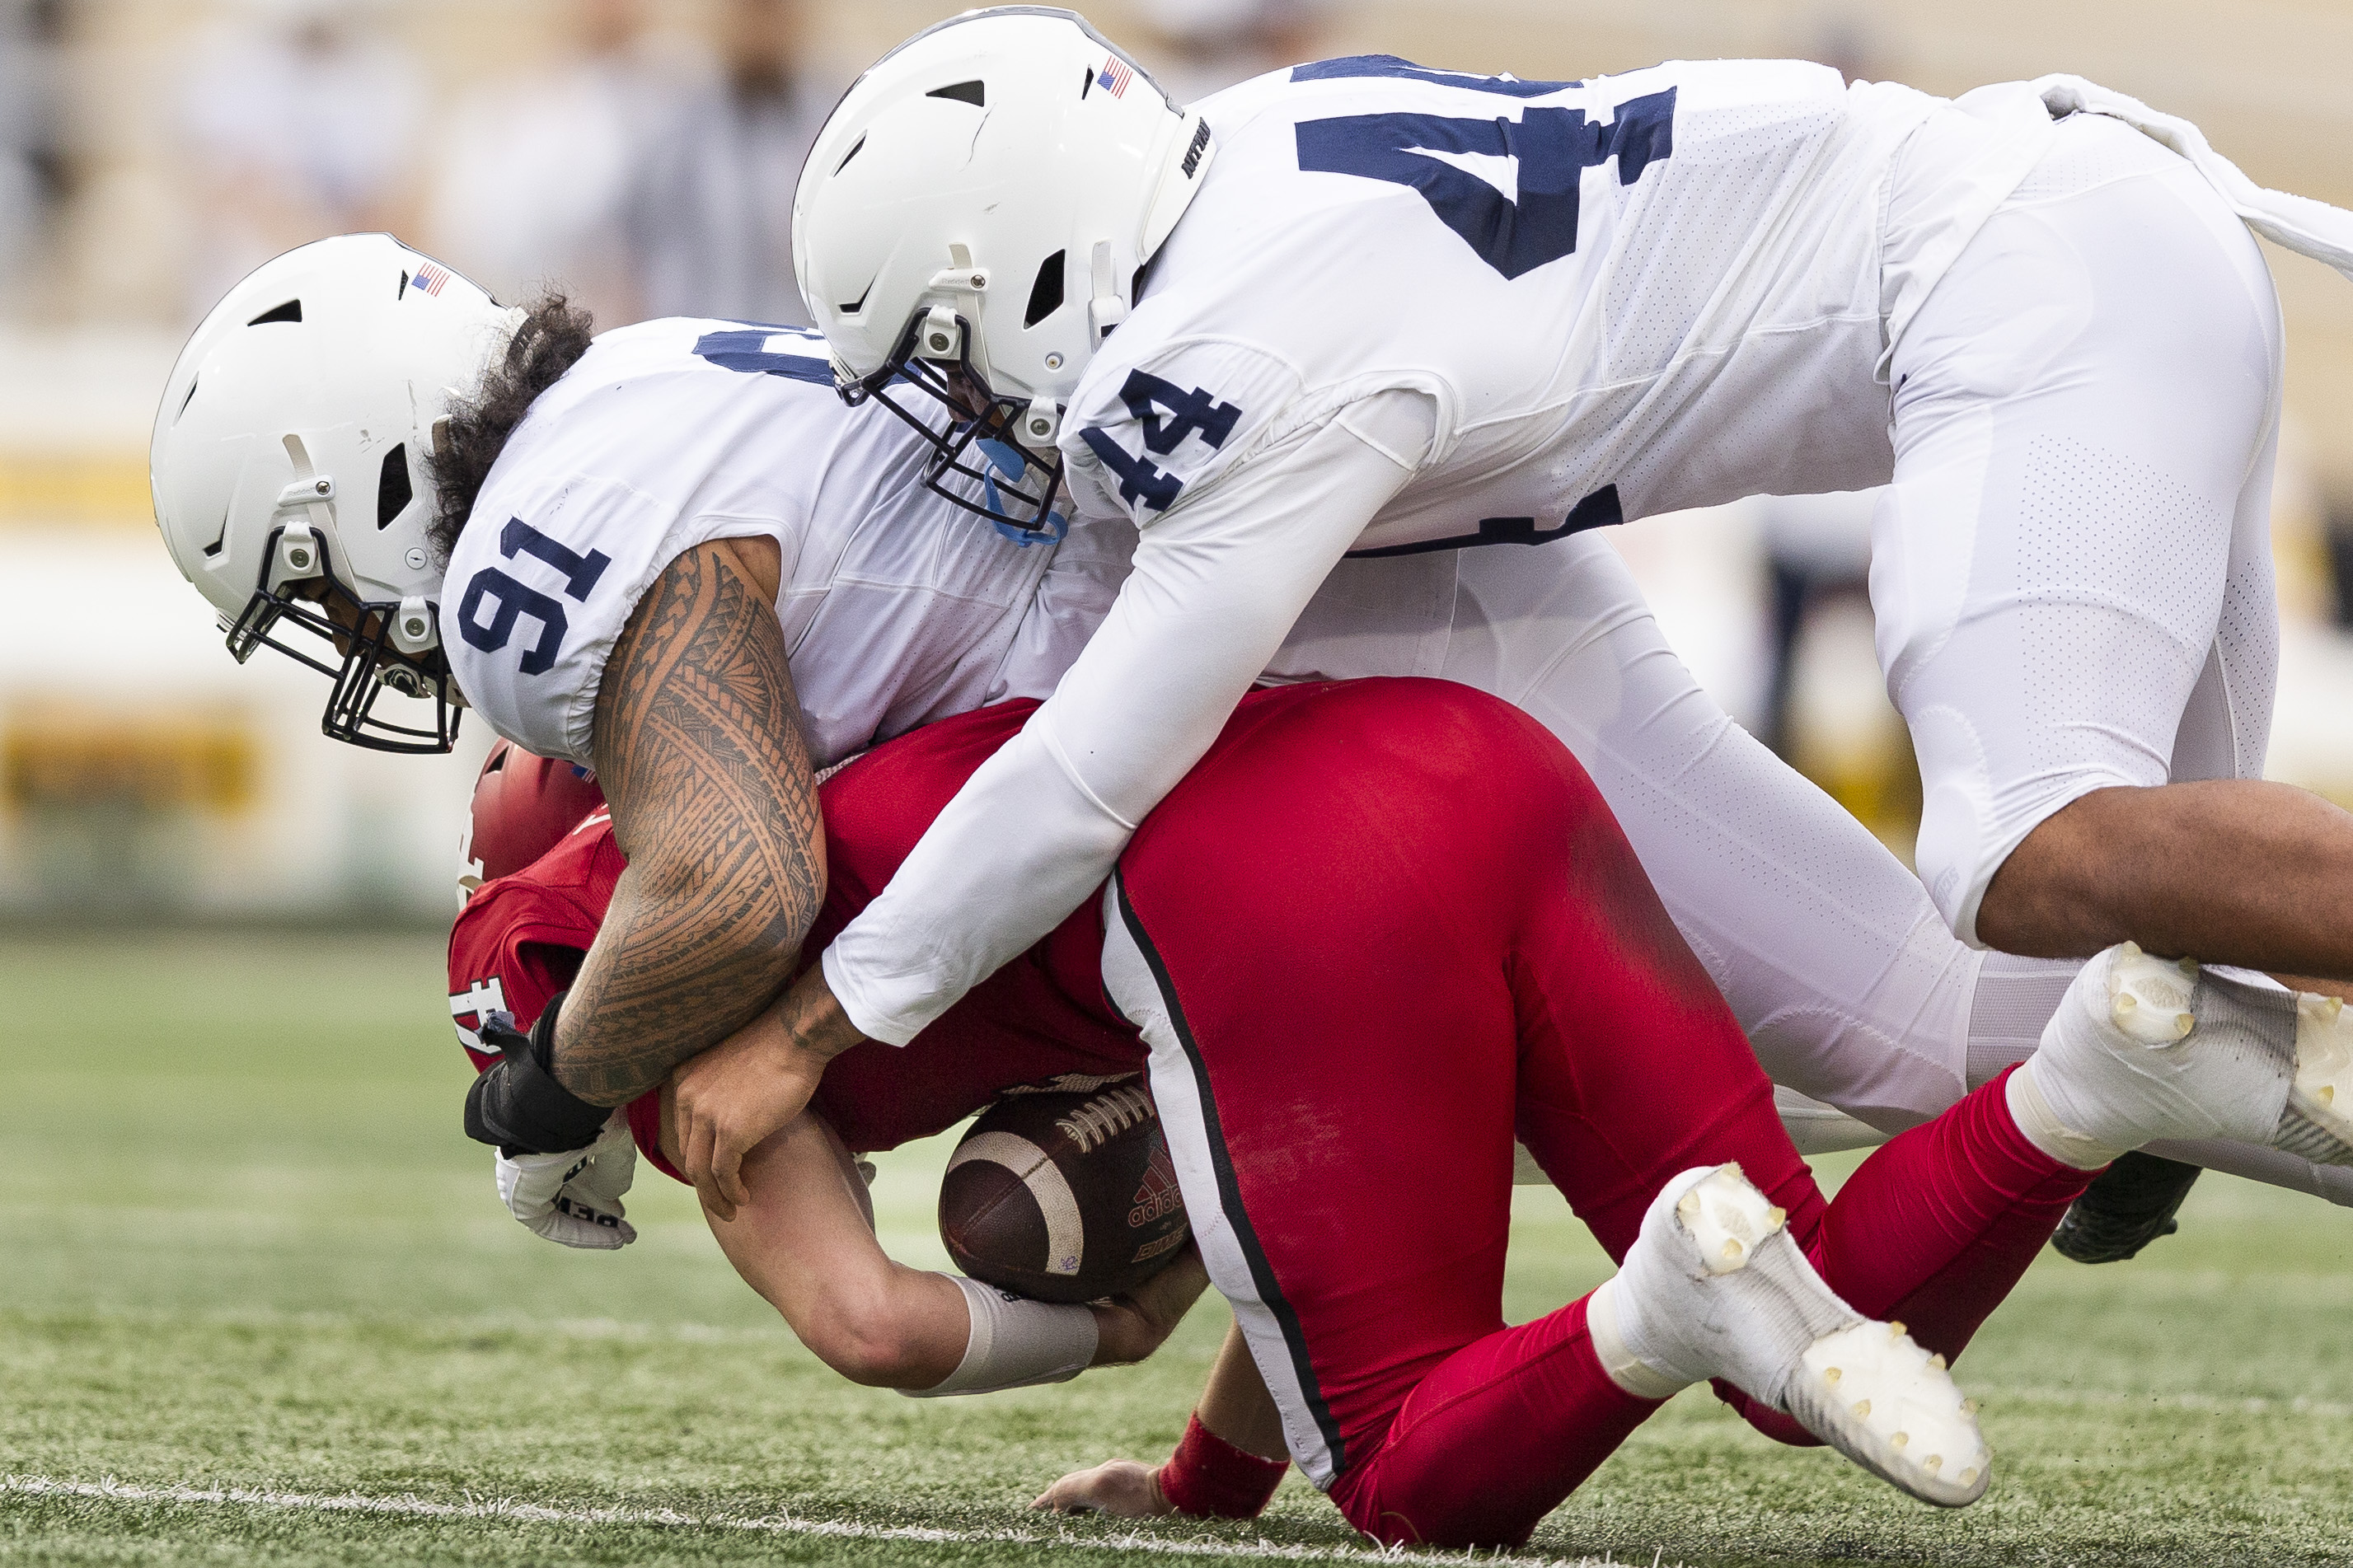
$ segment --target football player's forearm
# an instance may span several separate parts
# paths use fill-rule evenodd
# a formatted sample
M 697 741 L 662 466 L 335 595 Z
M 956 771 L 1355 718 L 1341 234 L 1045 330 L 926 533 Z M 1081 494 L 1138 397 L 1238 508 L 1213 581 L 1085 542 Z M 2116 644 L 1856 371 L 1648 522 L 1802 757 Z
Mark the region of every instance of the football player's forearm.
M 1288 1454 L 1280 1412 L 1259 1371 L 1238 1324 L 1229 1328 L 1195 1414 L 1211 1433 L 1243 1451 L 1266 1459 L 1286 1458 Z
M 902 1045 L 990 973 L 1050 930 L 1102 884 L 1137 825 L 1209 747 L 1317 589 L 1381 505 L 1405 483 L 1409 470 L 1334 423 L 1228 477 L 1221 487 L 1147 530 L 1113 608 L 1042 709 L 975 773 L 934 820 L 881 894 L 845 928 L 824 957 L 824 975 L 850 1023 L 867 1037 Z
M 718 1042 L 754 1016 L 785 983 L 824 894 L 823 839 L 814 782 L 801 736 L 780 629 L 772 609 L 723 544 L 684 554 L 658 578 L 614 649 L 597 706 L 595 751 L 617 841 L 630 863 L 567 1002 L 554 1051 L 555 1074 L 567 1089 L 596 1103 L 620 1104 L 659 1083 L 675 1064 Z
M 706 1212 L 711 1230 L 742 1279 L 774 1307 L 807 1347 L 839 1374 L 868 1386 L 921 1388 L 935 1384 L 954 1372 L 965 1352 L 968 1328 L 964 1294 L 944 1276 L 904 1268 L 883 1254 L 863 1205 L 864 1184 L 849 1152 L 821 1118 L 811 1112 L 762 1144 L 744 1163 L 747 1200 L 731 1222 Z M 666 1128 L 664 1148 L 673 1161 L 683 1156 L 671 1131 Z

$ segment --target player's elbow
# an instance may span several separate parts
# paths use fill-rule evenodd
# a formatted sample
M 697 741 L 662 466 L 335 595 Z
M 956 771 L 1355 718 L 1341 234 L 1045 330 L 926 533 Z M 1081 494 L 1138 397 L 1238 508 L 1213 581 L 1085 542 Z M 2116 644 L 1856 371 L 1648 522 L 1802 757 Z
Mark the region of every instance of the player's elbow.
M 943 1376 L 931 1370 L 917 1353 L 908 1338 L 886 1329 L 858 1331 L 835 1343 L 821 1358 L 835 1371 L 851 1382 L 868 1387 L 919 1390 L 935 1385 Z
M 755 849 L 727 862 L 683 845 L 680 853 L 659 853 L 649 858 L 637 882 L 639 901 L 648 911 L 659 911 L 661 926 L 671 932 L 691 933 L 695 944 L 713 952 L 733 950 L 781 969 L 789 966 L 814 922 L 825 891 L 821 848 L 807 853 L 789 846 L 764 855 Z
M 803 1342 L 829 1368 L 854 1384 L 873 1387 L 919 1390 L 934 1386 L 954 1370 L 953 1363 L 942 1368 L 913 1316 L 899 1310 L 893 1291 L 885 1288 L 832 1292 L 798 1329 Z

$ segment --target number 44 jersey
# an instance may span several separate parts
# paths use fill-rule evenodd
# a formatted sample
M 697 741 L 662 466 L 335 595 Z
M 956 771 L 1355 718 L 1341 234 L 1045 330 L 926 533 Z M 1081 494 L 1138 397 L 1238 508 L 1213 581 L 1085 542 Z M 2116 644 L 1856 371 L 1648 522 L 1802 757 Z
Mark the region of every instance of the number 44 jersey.
M 2028 165 L 2042 141 L 1994 124 L 1932 139 L 1948 167 L 1933 213 L 1890 213 L 1898 148 L 1938 114 L 1976 126 L 1945 101 L 1895 85 L 1844 84 L 1833 70 L 1800 62 L 1680 62 L 1584 82 L 1526 81 L 1427 69 L 1387 56 L 1302 65 L 1244 83 L 1199 105 L 1219 149 L 1197 200 L 1150 268 L 1140 305 L 1103 344 L 1078 389 L 1062 443 L 1076 499 L 1089 514 L 1122 512 L 1145 527 L 1223 471 L 1378 393 L 1403 388 L 1430 399 L 1436 437 L 1420 454 L 1398 454 L 1415 474 L 1358 541 L 1357 552 L 1523 541 L 1738 496 L 1861 488 L 1887 479 L 1889 395 L 1878 372 L 1890 331 Z
M 442 637 L 462 691 L 497 732 L 534 753 L 592 765 L 591 730 L 599 685 L 617 637 L 659 574 L 682 552 L 719 538 L 765 537 L 781 549 L 778 614 L 812 760 L 820 768 L 926 722 L 1010 697 L 1044 697 L 1100 622 L 1126 568 L 1133 534 L 1117 524 L 1026 548 L 922 485 L 923 444 L 880 404 L 848 409 L 837 396 L 821 341 L 800 329 L 670 318 L 611 331 L 533 405 L 491 471 L 449 562 L 441 603 Z

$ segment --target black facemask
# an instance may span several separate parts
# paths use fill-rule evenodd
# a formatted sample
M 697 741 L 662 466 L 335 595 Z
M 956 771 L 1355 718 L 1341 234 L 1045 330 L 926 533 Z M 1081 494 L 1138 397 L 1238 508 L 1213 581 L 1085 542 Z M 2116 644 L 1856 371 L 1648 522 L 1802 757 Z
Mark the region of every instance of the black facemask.
M 1021 400 L 995 396 L 970 361 L 971 324 L 958 315 L 959 342 L 952 371 L 937 357 L 917 355 L 917 341 L 926 319 L 921 313 L 912 319 L 895 351 L 879 371 L 837 389 L 852 407 L 872 398 L 916 430 L 932 450 L 923 472 L 926 488 L 960 507 L 989 520 L 1000 533 L 1020 544 L 1058 542 L 1067 531 L 1068 519 L 1053 508 L 1061 492 L 1062 463 L 1058 452 L 1049 463 L 1010 437 L 1012 424 L 1027 406 Z
M 409 754 L 446 753 L 453 748 L 462 710 L 450 700 L 451 677 L 446 655 L 437 647 L 419 656 L 402 652 L 390 639 L 396 602 L 363 602 L 330 572 L 270 588 L 266 578 L 227 632 L 227 647 L 241 664 L 259 647 L 269 647 L 329 677 L 332 683 L 322 717 L 322 731 L 331 738 L 370 750 Z M 375 705 L 387 688 L 433 703 L 429 728 L 397 724 L 375 715 Z M 266 563 L 277 559 L 279 534 L 273 531 L 262 556 Z M 325 598 L 302 597 L 295 590 L 320 586 Z M 287 639 L 292 631 L 304 634 L 301 645 Z

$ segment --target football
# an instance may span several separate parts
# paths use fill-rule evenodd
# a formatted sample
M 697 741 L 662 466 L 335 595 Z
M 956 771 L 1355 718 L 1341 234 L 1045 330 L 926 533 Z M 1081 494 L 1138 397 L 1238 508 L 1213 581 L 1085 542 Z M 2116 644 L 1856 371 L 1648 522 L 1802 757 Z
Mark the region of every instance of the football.
M 600 786 L 586 771 L 568 762 L 540 757 L 501 739 L 491 747 L 478 776 L 471 806 L 469 837 L 460 855 L 479 868 L 479 879 L 485 882 L 514 873 L 536 861 L 605 802 Z
M 1040 1300 L 1082 1303 L 1132 1290 L 1166 1266 L 1183 1247 L 1190 1230 L 1166 1141 L 1150 1093 L 1139 1079 L 1090 1082 L 1075 1092 L 1057 1083 L 1007 1091 L 976 1120 L 954 1152 L 942 1180 L 938 1214 L 943 1241 L 958 1268 L 974 1279 Z

